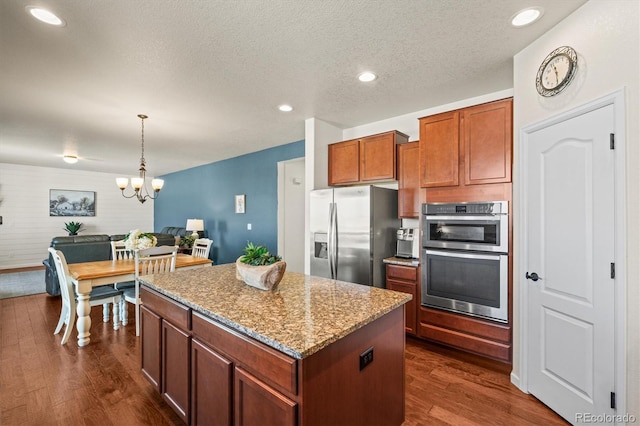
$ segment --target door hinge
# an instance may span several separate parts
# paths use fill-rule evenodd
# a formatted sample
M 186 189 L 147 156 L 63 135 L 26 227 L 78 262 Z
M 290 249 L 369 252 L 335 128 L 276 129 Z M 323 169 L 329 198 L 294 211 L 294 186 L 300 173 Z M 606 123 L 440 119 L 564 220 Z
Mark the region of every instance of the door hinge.
M 611 392 L 610 395 L 610 408 L 615 409 L 616 407 L 616 396 L 615 392 Z
M 613 150 L 615 149 L 615 135 L 614 133 L 610 133 L 610 149 Z
M 612 262 L 610 265 L 610 276 L 612 279 L 615 278 L 615 263 Z

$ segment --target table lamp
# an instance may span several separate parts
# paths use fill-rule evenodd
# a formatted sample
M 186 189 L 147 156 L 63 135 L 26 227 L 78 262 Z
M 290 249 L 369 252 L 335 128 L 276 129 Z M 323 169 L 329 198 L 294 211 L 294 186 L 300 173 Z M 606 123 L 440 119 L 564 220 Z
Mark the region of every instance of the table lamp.
M 204 229 L 204 221 L 201 219 L 189 219 L 187 220 L 186 229 L 188 231 L 192 231 L 192 235 L 196 238 L 200 237 L 199 236 L 198 231 L 203 231 Z

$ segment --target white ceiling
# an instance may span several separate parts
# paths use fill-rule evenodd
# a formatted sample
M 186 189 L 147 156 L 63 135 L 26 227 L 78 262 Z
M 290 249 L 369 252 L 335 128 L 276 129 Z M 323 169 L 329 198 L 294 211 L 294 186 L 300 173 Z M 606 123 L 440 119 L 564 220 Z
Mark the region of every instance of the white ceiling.
M 218 1 L 128 0 L 1 0 L 0 5 L 0 162 L 135 175 L 140 155 L 140 113 L 150 116 L 145 122 L 145 155 L 150 176 L 160 175 L 304 139 L 304 120 L 313 117 L 347 128 L 513 87 L 512 57 L 587 0 L 233 0 Z M 519 30 L 510 26 L 510 16 L 528 6 L 542 6 L 546 12 L 539 22 Z M 66 21 L 66 27 L 58 28 L 37 22 L 24 10 L 28 4 L 47 7 Z M 366 85 L 355 78 L 365 69 L 376 72 L 380 79 Z M 76 165 L 66 165 L 61 158 L 65 152 L 81 157 Z M 276 109 L 282 103 L 290 103 L 295 111 L 285 114 Z

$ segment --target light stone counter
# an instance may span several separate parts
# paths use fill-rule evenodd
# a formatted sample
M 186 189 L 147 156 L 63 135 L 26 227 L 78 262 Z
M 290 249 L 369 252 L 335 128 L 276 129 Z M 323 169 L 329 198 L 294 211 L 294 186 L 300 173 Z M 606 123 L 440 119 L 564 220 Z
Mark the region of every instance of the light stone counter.
M 234 329 L 297 359 L 305 358 L 401 306 L 413 298 L 409 294 L 291 272 L 286 272 L 276 291 L 264 291 L 249 286 L 235 278 L 235 264 L 224 264 L 210 267 L 142 277 L 142 282 L 160 293 Z

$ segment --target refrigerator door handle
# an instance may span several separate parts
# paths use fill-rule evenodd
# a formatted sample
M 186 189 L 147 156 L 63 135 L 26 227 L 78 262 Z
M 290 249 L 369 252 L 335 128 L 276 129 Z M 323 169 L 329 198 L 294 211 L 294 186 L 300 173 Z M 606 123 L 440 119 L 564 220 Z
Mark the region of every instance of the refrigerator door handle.
M 330 262 L 330 273 L 332 279 L 337 279 L 337 203 L 331 203 L 330 214 L 329 234 L 328 239 Z
M 329 202 L 329 218 L 328 222 L 327 243 L 327 253 L 329 265 L 329 270 L 330 278 L 334 279 L 334 267 L 333 244 L 333 216 L 334 204 Z

